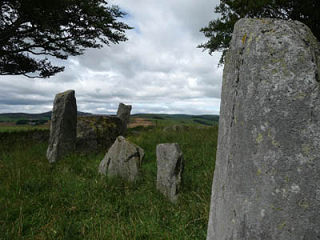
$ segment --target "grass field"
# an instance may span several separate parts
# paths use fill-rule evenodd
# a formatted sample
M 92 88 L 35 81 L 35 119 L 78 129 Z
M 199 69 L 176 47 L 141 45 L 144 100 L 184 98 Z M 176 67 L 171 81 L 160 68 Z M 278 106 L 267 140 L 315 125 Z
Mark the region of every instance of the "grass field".
M 217 125 L 219 120 L 219 116 L 217 115 L 194 115 L 174 114 L 134 114 L 131 119 L 133 120 L 136 118 L 142 118 L 150 121 L 154 123 L 157 127 L 162 127 L 175 124 L 182 125 L 193 125 L 195 126 L 204 125 L 208 126 Z
M 93 155 L 72 154 L 56 164 L 49 164 L 45 157 L 47 143 L 18 142 L 0 151 L 0 239 L 205 239 L 214 166 L 217 141 L 217 126 L 207 127 L 199 129 L 195 126 L 179 132 L 163 132 L 161 127 L 136 128 L 130 131 L 127 138 L 144 149 L 146 155 L 142 166 L 140 179 L 132 184 L 116 178 L 110 179 L 98 175 L 97 168 L 105 153 Z M 185 162 L 184 182 L 180 199 L 178 204 L 170 204 L 156 189 L 156 145 L 164 142 L 178 142 L 184 154 Z
M 47 125 L 40 125 L 36 126 L 26 125 L 13 125 L 1 126 L 0 124 L 0 133 L 3 132 L 16 132 L 23 131 L 40 130 L 44 130 L 49 129 L 51 128 Z

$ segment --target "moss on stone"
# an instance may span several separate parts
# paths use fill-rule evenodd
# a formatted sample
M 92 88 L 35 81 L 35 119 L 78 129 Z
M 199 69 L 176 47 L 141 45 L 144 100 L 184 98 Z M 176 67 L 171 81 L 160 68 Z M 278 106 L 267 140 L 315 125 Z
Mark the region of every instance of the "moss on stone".
M 303 151 L 304 155 L 309 156 L 310 155 L 310 151 L 311 149 L 309 145 L 303 145 L 302 148 L 302 153 Z
M 247 35 L 246 32 L 242 38 L 242 44 L 244 45 L 247 38 Z
M 97 150 L 101 149 L 104 150 L 108 149 L 119 135 L 122 135 L 122 123 L 120 119 L 116 117 L 104 116 L 78 116 L 77 139 L 77 149 L 80 151 L 87 150 L 85 149 Z
M 261 169 L 258 169 L 256 175 L 259 176 L 261 175 Z
M 288 176 L 286 176 L 284 181 L 286 182 L 284 183 L 289 183 L 290 180 Z
M 282 223 L 278 225 L 278 229 L 283 229 L 286 225 L 286 221 L 283 221 Z
M 299 201 L 299 203 L 298 203 L 300 207 L 307 208 L 309 208 L 309 205 L 306 199 L 301 199 L 303 200 Z
M 304 93 L 298 93 L 295 97 L 295 99 L 299 100 L 303 100 L 307 95 Z
M 256 139 L 256 143 L 259 144 L 263 141 L 263 137 L 261 133 L 259 133 Z
M 276 211 L 282 211 L 283 209 L 279 207 L 277 207 L 273 205 L 271 205 L 271 208 Z

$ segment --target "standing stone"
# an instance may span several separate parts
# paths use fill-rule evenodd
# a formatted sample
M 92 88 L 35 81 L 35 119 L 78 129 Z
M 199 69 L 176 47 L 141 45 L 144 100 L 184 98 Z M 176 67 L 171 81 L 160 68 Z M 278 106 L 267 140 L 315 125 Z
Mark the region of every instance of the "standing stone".
M 158 144 L 156 150 L 157 158 L 157 188 L 164 196 L 168 197 L 171 202 L 176 202 L 178 199 L 178 195 L 180 191 L 182 181 L 182 177 L 184 166 L 184 160 L 183 155 L 178 144 L 176 143 L 168 143 L 164 144 Z
M 121 119 L 121 120 L 123 124 L 123 130 L 122 134 L 125 135 L 127 131 L 127 126 L 129 122 L 130 116 L 130 114 L 132 107 L 131 105 L 126 105 L 122 103 L 120 103 L 118 107 L 117 114 L 116 116 Z
M 109 150 L 101 162 L 99 166 L 98 172 L 101 174 L 111 176 L 120 176 L 124 179 L 131 181 L 135 181 L 138 176 L 142 161 L 144 157 L 144 153 L 143 149 L 130 142 L 126 141 L 124 137 L 119 136 Z
M 77 108 L 75 94 L 75 90 L 70 90 L 65 92 L 59 93 L 55 96 L 53 110 L 52 112 L 49 145 L 47 151 L 47 158 L 51 164 L 62 158 L 66 154 L 75 150 L 76 146 L 76 137 L 77 115 Z
M 319 47 L 316 39 L 308 28 L 300 22 L 271 19 L 242 19 L 236 23 L 224 67 L 217 156 L 213 182 L 210 213 L 207 236 L 207 240 L 285 240 L 320 239 L 320 119 L 319 72 L 320 68 Z

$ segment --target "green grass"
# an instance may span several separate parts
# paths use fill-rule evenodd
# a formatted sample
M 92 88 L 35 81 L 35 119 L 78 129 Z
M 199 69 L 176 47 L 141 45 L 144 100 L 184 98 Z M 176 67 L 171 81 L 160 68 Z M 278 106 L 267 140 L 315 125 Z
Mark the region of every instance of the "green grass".
M 16 117 L 4 116 L 0 116 L 0 122 L 15 122 L 19 120 L 26 120 L 26 118 L 24 117 Z
M 129 135 L 128 139 L 144 149 L 146 155 L 142 166 L 140 179 L 132 184 L 116 178 L 110 179 L 98 175 L 97 168 L 105 153 L 94 155 L 85 155 L 73 154 L 53 165 L 49 164 L 45 157 L 47 145 L 39 143 L 18 143 L 10 146 L 10 150 L 0 152 L 0 239 L 205 239 L 206 233 L 217 140 L 217 126 L 203 129 L 192 128 L 181 132 L 164 132 L 159 128 L 150 128 L 140 131 L 139 135 Z M 167 142 L 178 142 L 184 154 L 185 162 L 184 182 L 178 205 L 167 201 L 155 188 L 156 180 L 156 144 Z
M 0 122 L 16 122 L 20 120 L 49 120 L 51 117 L 51 112 L 48 112 L 44 113 L 37 114 L 19 113 L 0 113 Z
M 24 132 L 28 131 L 37 130 L 48 130 L 49 128 L 48 126 L 44 125 L 33 126 L 31 125 L 16 125 L 12 126 L 1 126 L 0 129 L 0 133 L 3 132 L 19 132 L 24 131 Z
M 157 127 L 162 127 L 175 124 L 180 125 L 185 125 L 194 126 L 205 125 L 209 126 L 218 125 L 219 117 L 218 115 L 195 115 L 175 114 L 134 114 L 131 119 L 136 117 L 141 118 L 147 119 L 155 123 Z

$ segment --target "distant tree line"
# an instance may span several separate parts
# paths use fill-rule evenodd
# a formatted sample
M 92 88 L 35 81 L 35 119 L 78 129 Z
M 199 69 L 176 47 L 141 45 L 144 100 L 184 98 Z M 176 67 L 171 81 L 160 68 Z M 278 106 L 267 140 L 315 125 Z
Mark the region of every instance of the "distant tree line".
M 16 125 L 40 125 L 48 122 L 49 121 L 45 119 L 29 120 L 24 119 L 22 120 L 18 120 L 16 123 Z

